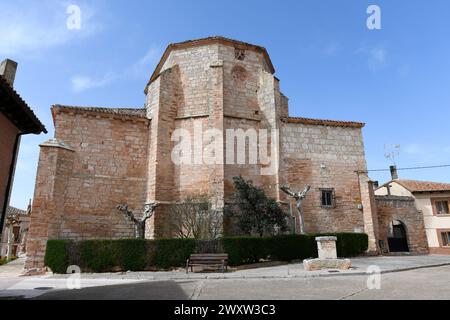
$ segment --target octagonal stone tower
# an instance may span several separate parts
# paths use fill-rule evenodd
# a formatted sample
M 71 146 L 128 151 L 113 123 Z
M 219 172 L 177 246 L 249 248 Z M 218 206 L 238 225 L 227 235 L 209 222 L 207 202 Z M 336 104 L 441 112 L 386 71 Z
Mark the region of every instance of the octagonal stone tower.
M 230 137 L 241 129 L 244 135 L 259 134 L 260 129 L 266 129 L 269 137 L 267 146 L 270 150 L 272 143 L 279 145 L 278 136 L 272 141 L 269 134 L 280 128 L 282 116 L 287 117 L 287 99 L 280 93 L 278 81 L 273 75 L 274 69 L 266 50 L 261 47 L 221 37 L 208 38 L 169 45 L 151 78 L 145 90 L 147 97 L 147 114 L 151 121 L 149 175 L 147 194 L 148 201 L 155 199 L 161 203 L 179 201 L 185 197 L 194 193 L 208 194 L 217 208 L 222 208 L 226 202 L 231 201 L 233 189 L 232 177 L 240 175 L 252 179 L 255 184 L 266 186 L 269 194 L 279 200 L 278 183 L 278 154 L 270 155 L 271 163 L 258 161 L 251 163 L 248 151 L 244 163 L 237 158 L 237 146 L 242 136 L 235 139 Z M 223 141 L 222 159 L 222 163 L 207 164 L 196 151 L 200 139 L 198 133 L 208 130 L 213 130 L 222 135 Z M 175 165 L 171 158 L 171 152 L 178 142 L 171 141 L 171 136 L 174 130 L 185 129 L 190 135 L 192 146 L 191 164 Z M 274 166 L 271 174 L 261 174 L 261 168 Z M 208 141 L 202 141 L 204 152 Z M 234 157 L 230 150 L 236 148 Z M 164 208 L 158 208 L 160 216 Z

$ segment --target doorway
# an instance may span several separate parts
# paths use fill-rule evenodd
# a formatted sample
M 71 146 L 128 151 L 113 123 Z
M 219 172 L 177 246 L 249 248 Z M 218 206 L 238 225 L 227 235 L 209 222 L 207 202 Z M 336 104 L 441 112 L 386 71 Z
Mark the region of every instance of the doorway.
M 388 240 L 389 252 L 409 252 L 407 237 L 407 231 L 404 223 L 399 220 L 394 220 L 390 223 L 389 227 Z

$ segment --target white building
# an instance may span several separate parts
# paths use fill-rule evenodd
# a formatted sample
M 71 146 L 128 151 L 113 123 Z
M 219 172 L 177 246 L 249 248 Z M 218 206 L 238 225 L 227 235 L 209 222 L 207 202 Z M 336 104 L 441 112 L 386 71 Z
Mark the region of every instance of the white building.
M 450 184 L 412 180 L 394 179 L 375 190 L 375 195 L 386 195 L 414 197 L 417 209 L 423 214 L 426 232 L 430 253 L 439 254 L 450 254 Z

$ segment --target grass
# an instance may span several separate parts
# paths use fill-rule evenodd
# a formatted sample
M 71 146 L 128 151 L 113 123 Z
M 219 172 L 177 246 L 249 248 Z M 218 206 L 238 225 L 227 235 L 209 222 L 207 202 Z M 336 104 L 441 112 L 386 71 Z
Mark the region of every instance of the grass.
M 0 266 L 8 263 L 17 259 L 17 257 L 13 256 L 12 258 L 8 260 L 6 257 L 0 259 Z

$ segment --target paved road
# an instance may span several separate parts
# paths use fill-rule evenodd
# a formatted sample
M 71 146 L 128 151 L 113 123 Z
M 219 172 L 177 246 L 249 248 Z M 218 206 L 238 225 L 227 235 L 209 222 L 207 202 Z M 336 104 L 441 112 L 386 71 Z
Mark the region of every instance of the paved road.
M 445 266 L 385 274 L 381 275 L 381 288 L 377 290 L 368 290 L 367 285 L 367 276 L 341 276 L 322 278 L 262 279 L 225 279 L 170 281 L 143 281 L 136 283 L 87 288 L 79 290 L 64 290 L 50 292 L 35 298 L 39 299 L 175 299 L 196 299 L 200 300 L 217 299 L 236 300 L 269 299 L 450 299 L 450 266 Z

